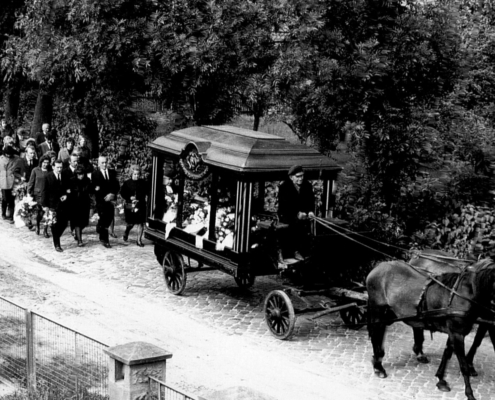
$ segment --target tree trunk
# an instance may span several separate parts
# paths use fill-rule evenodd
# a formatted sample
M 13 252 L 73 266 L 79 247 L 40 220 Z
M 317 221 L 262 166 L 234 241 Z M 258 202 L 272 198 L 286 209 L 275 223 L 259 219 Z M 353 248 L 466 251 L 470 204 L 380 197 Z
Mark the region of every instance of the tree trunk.
M 8 123 L 14 125 L 18 116 L 19 105 L 20 99 L 20 85 L 15 84 L 10 87 L 6 89 L 4 93 L 4 97 L 5 117 Z
M 43 123 L 48 123 L 51 125 L 52 121 L 53 109 L 53 98 L 51 94 L 44 90 L 45 89 L 40 88 L 39 91 L 35 108 L 34 116 L 31 128 L 31 137 L 35 137 L 41 131 L 41 127 Z
M 82 121 L 82 135 L 87 139 L 87 144 L 91 151 L 91 157 L 96 159 L 99 155 L 99 134 L 97 120 L 96 116 L 92 115 L 87 115 Z
M 253 131 L 258 131 L 260 123 L 261 118 L 263 115 L 263 106 L 257 102 L 255 103 L 254 103 L 252 108 L 254 117 L 253 127 Z

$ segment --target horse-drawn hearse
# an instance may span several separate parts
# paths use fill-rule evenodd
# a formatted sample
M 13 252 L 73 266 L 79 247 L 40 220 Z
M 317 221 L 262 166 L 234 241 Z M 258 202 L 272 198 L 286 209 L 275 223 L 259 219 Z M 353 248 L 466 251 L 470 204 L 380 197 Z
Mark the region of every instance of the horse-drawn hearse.
M 379 243 L 363 233 L 349 232 L 344 221 L 331 218 L 336 178 L 342 168 L 322 154 L 303 145 L 294 144 L 278 136 L 229 126 L 202 126 L 179 130 L 160 137 L 150 144 L 153 156 L 152 188 L 149 198 L 145 234 L 154 244 L 156 258 L 162 267 L 166 286 L 171 293 L 178 295 L 185 291 L 188 274 L 214 270 L 220 270 L 232 276 L 241 288 L 251 288 L 257 276 L 280 274 L 286 280 L 284 288 L 268 293 L 264 302 L 265 319 L 270 332 L 280 340 L 291 337 L 297 314 L 314 312 L 313 318 L 338 311 L 345 323 L 358 328 L 367 324 L 374 350 L 373 366 L 378 377 L 387 377 L 382 365 L 385 326 L 401 320 L 413 327 L 416 353 L 420 362 L 428 361 L 422 352 L 423 329 L 438 330 L 448 333 L 449 339 L 437 376 L 440 390 L 450 390 L 443 378 L 447 361 L 455 350 L 466 382 L 466 394 L 469 400 L 475 399 L 469 382 L 474 354 L 487 330 L 495 343 L 494 310 L 495 265 L 491 260 L 477 264 L 468 263 L 459 268 L 452 256 L 434 252 L 421 257 L 429 258 L 430 265 L 424 265 L 424 260 L 382 262 L 368 275 L 367 286 L 353 281 L 348 272 L 354 267 L 381 258 L 394 258 L 388 245 Z M 302 166 L 308 179 L 314 181 L 313 188 L 317 191 L 314 221 L 308 255 L 303 259 L 288 258 L 279 263 L 280 233 L 288 227 L 278 221 L 277 194 L 279 182 L 287 178 L 288 169 L 295 164 Z M 464 354 L 464 338 L 476 321 L 484 323 L 467 358 Z M 296 310 L 290 297 L 300 299 L 304 306 Z M 316 303 L 309 299 L 316 296 L 326 299 Z
M 292 334 L 296 315 L 303 312 L 327 313 L 338 311 L 346 323 L 355 324 L 363 322 L 366 299 L 363 285 L 354 291 L 352 287 L 338 288 L 340 272 L 368 255 L 366 248 L 346 252 L 350 244 L 338 234 L 313 226 L 314 237 L 308 257 L 303 260 L 288 258 L 282 266 L 277 262 L 278 233 L 287 227 L 277 220 L 277 192 L 279 182 L 287 178 L 288 170 L 295 164 L 303 166 L 306 179 L 318 182 L 314 185 L 317 199 L 315 214 L 339 231 L 343 222 L 331 219 L 336 177 L 342 168 L 329 158 L 309 147 L 292 143 L 279 136 L 228 126 L 203 126 L 184 129 L 160 137 L 149 145 L 153 154 L 152 188 L 145 231 L 146 237 L 154 242 L 156 259 L 162 265 L 166 285 L 169 291 L 177 295 L 185 290 L 188 274 L 214 270 L 220 270 L 232 276 L 240 287 L 247 288 L 253 285 L 257 276 L 281 274 L 296 284 L 269 293 L 265 302 L 265 317 L 272 335 L 284 340 Z M 333 302 L 327 301 L 314 307 L 307 305 L 301 310 L 295 310 L 289 296 L 302 298 L 316 294 L 334 298 Z

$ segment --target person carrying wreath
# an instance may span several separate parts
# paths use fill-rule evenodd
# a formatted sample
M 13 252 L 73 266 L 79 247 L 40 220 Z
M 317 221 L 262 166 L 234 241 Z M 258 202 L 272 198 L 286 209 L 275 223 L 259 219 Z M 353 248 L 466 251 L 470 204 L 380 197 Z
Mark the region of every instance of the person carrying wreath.
M 91 202 L 90 196 L 93 192 L 91 181 L 87 176 L 83 167 L 81 166 L 77 166 L 72 177 L 70 177 L 68 186 L 69 190 L 69 199 L 70 209 L 69 216 L 70 226 L 73 231 L 79 247 L 83 247 L 82 234 L 83 229 L 89 224 L 89 217 Z
M 303 253 L 308 249 L 308 243 L 311 230 L 311 223 L 310 219 L 315 217 L 314 213 L 315 207 L 315 198 L 311 183 L 304 179 L 304 172 L 302 167 L 298 165 L 293 165 L 288 172 L 288 178 L 280 185 L 278 195 L 278 214 L 280 222 L 288 224 L 288 228 L 282 241 L 285 248 L 291 249 L 296 259 L 300 260 L 304 259 Z
M 143 248 L 142 238 L 144 230 L 144 224 L 146 220 L 146 205 L 147 185 L 144 179 L 141 178 L 141 170 L 139 166 L 133 165 L 130 169 L 131 178 L 124 182 L 121 188 L 120 195 L 125 200 L 124 211 L 126 226 L 125 232 L 123 237 L 124 241 L 127 241 L 130 232 L 136 224 L 138 228 L 137 237 L 137 245 Z
M 36 217 L 36 234 L 40 235 L 40 225 L 44 212 L 42 208 L 42 205 L 47 194 L 46 178 L 52 169 L 50 164 L 51 160 L 49 155 L 43 155 L 39 161 L 39 165 L 32 170 L 28 184 L 27 192 L 38 204 L 38 211 Z M 44 237 L 49 239 L 48 228 L 46 224 L 44 230 Z
M 62 174 L 63 162 L 57 159 L 53 165 L 53 171 L 47 174 L 46 181 L 47 195 L 42 203 L 45 213 L 49 211 L 53 212 L 55 216 L 55 220 L 52 226 L 52 232 L 54 248 L 58 252 L 63 252 L 61 245 L 60 239 L 68 224 L 69 207 L 68 196 L 68 183 Z

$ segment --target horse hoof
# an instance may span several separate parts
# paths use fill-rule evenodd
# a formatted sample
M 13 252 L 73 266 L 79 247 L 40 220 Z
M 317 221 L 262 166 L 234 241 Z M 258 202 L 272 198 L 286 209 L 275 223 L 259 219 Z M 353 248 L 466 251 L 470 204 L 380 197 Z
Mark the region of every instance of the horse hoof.
M 470 367 L 469 370 L 469 376 L 473 377 L 477 377 L 478 375 L 477 371 L 473 368 L 475 367 Z
M 450 392 L 451 390 L 446 381 L 439 381 L 436 385 L 439 390 L 443 392 Z
M 420 363 L 426 364 L 429 363 L 429 359 L 424 355 L 420 355 L 422 356 L 417 356 L 417 361 Z
M 385 371 L 383 370 L 378 370 L 376 368 L 374 372 L 376 376 L 382 379 L 387 378 L 387 375 Z

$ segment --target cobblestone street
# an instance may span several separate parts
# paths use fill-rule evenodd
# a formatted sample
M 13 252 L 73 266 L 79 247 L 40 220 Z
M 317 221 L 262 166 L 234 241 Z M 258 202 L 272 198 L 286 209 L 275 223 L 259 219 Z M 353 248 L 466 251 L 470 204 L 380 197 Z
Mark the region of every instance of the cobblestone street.
M 62 238 L 63 253 L 54 252 L 51 239 L 45 239 L 24 228 L 18 229 L 3 222 L 0 226 L 0 236 L 2 252 L 10 251 L 4 244 L 12 240 L 23 244 L 23 249 L 30 252 L 59 273 L 66 273 L 67 277 L 83 278 L 126 293 L 128 299 L 139 299 L 153 306 L 192 320 L 209 330 L 240 340 L 247 348 L 251 346 L 267 353 L 281 355 L 304 371 L 328 380 L 328 400 L 343 396 L 333 391 L 333 381 L 348 388 L 350 392 L 366 399 L 464 399 L 464 382 L 459 372 L 457 360 L 453 358 L 447 371 L 447 379 L 452 389 L 450 393 L 442 393 L 435 388 L 436 380 L 434 375 L 439 364 L 446 338 L 444 334 L 436 333 L 432 336 L 426 332 L 425 353 L 430 359 L 430 364 L 418 364 L 411 350 L 413 341 L 411 328 L 401 323 L 395 324 L 389 329 L 386 339 L 386 353 L 384 365 L 389 377 L 383 380 L 374 377 L 370 363 L 371 348 L 366 329 L 354 330 L 346 328 L 337 314 L 312 321 L 309 315 L 302 315 L 297 320 L 293 337 L 287 341 L 281 341 L 272 337 L 265 324 L 263 316 L 263 304 L 265 296 L 272 290 L 281 288 L 283 283 L 276 277 L 262 277 L 257 279 L 253 288 L 246 290 L 239 289 L 231 276 L 215 271 L 188 275 L 186 289 L 181 297 L 167 293 L 163 280 L 161 269 L 153 253 L 153 247 L 149 241 L 145 241 L 145 247 L 141 248 L 135 245 L 135 231 L 131 232 L 130 240 L 126 243 L 122 240 L 123 226 L 116 224 L 117 239 L 111 239 L 112 249 L 105 249 L 98 241 L 94 225 L 87 228 L 83 238 L 86 246 L 79 248 L 67 230 Z M 478 352 L 474 363 L 480 375 L 471 380 L 477 400 L 493 399 L 495 393 L 495 372 L 494 353 L 489 340 L 485 340 Z M 194 393 L 206 392 L 212 389 L 185 379 L 180 382 Z M 472 333 L 466 340 L 468 348 L 473 338 Z M 309 388 L 314 384 L 310 381 L 304 381 Z M 253 387 L 258 390 L 263 391 L 263 387 Z

